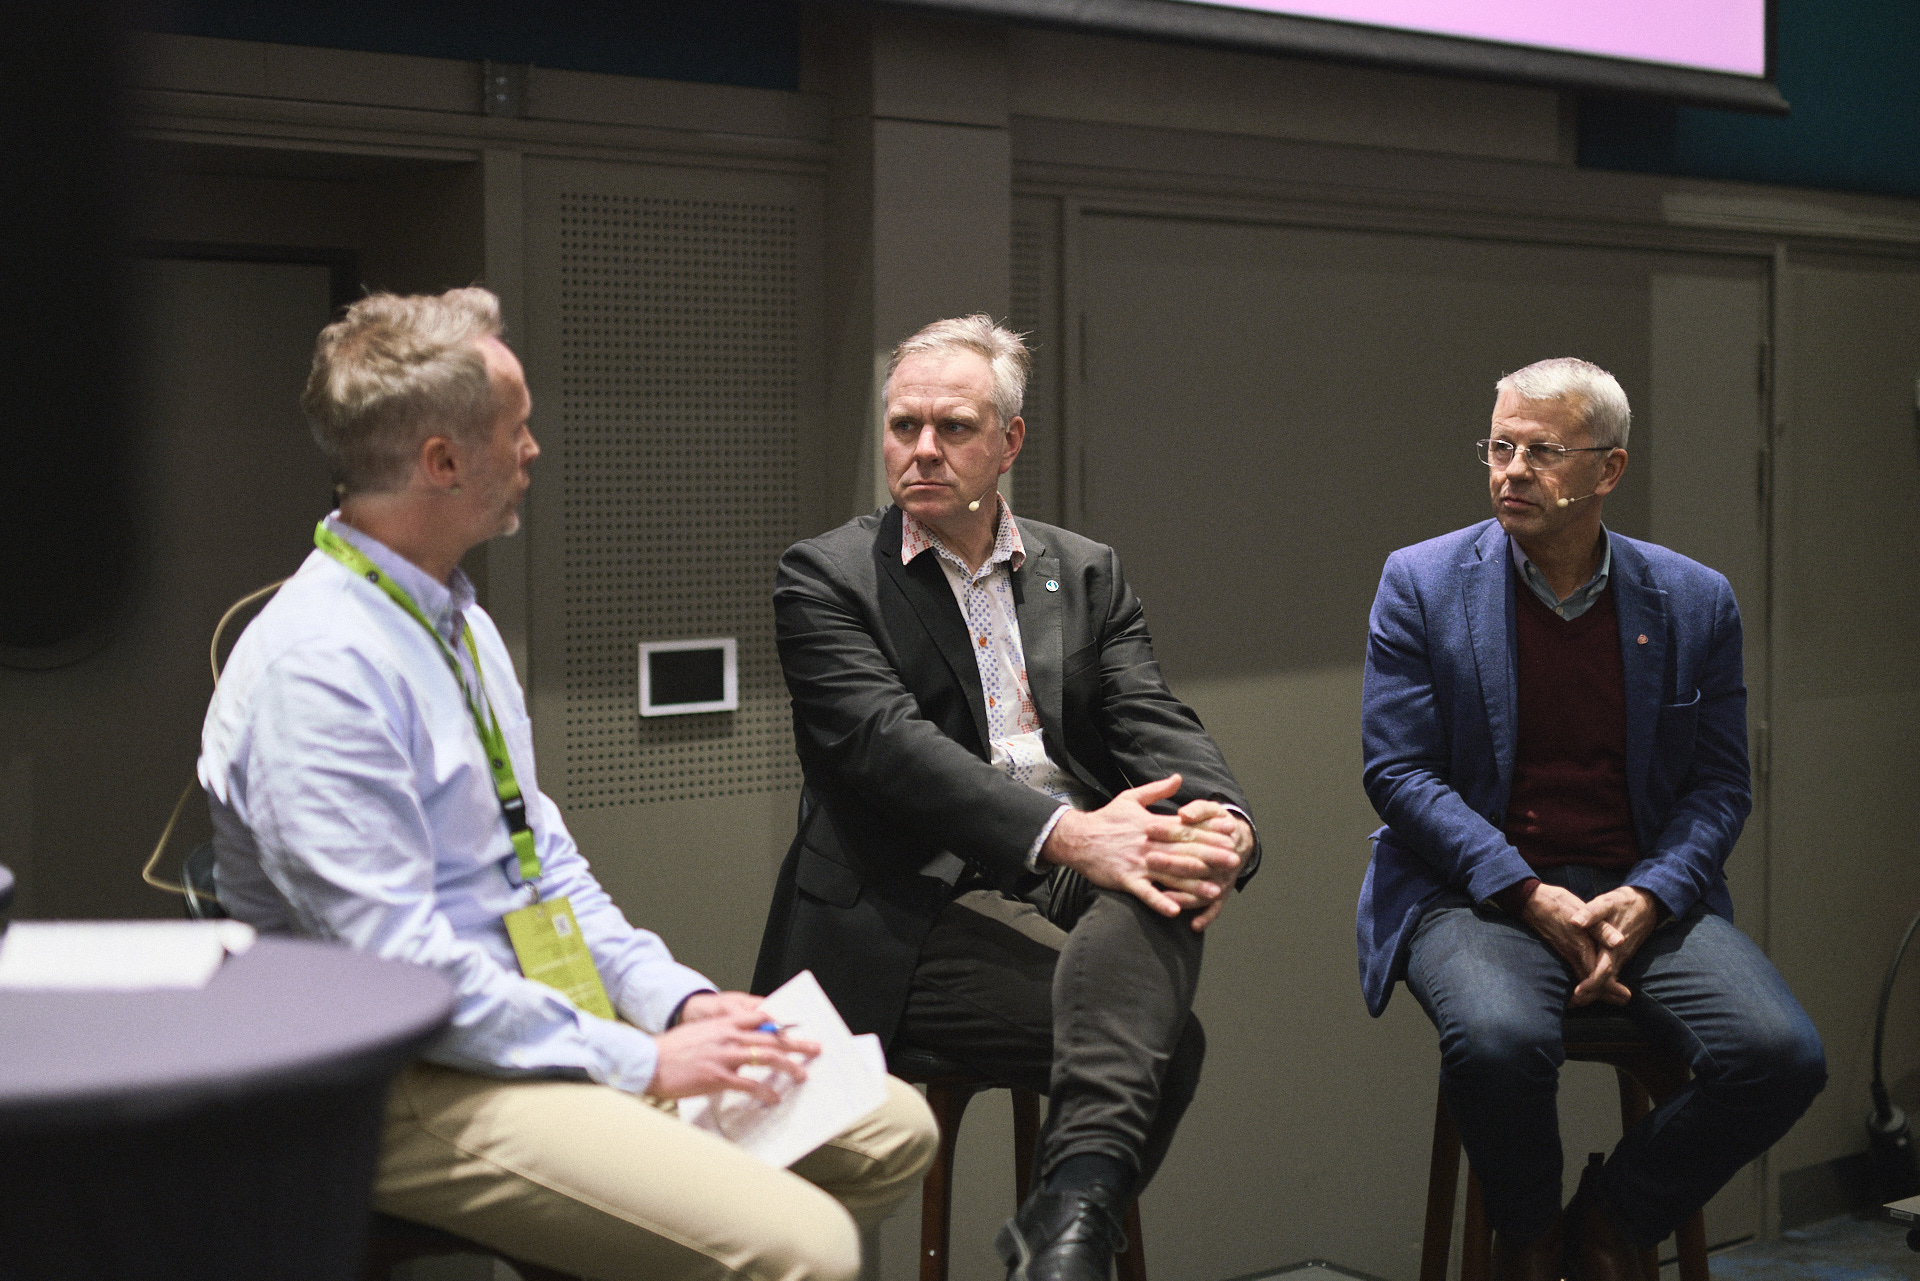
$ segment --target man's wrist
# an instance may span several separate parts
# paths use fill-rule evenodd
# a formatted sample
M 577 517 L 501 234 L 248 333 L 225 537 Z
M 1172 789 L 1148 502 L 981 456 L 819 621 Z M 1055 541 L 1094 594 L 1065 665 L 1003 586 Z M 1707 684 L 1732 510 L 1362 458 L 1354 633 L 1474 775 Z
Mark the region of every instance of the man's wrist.
M 1030 871 L 1038 872 L 1042 870 L 1042 863 L 1057 860 L 1048 858 L 1046 848 L 1066 815 L 1073 812 L 1073 807 L 1063 803 L 1054 812 L 1043 825 L 1030 847 L 1025 862 Z
M 1490 900 L 1506 914 L 1518 918 L 1522 916 L 1534 893 L 1542 883 L 1538 877 L 1529 876 L 1489 896 Z
M 670 1029 L 679 1025 L 684 1019 L 688 1006 L 698 997 L 717 994 L 714 989 L 703 989 L 690 993 L 684 997 L 674 1009 L 665 1026 Z

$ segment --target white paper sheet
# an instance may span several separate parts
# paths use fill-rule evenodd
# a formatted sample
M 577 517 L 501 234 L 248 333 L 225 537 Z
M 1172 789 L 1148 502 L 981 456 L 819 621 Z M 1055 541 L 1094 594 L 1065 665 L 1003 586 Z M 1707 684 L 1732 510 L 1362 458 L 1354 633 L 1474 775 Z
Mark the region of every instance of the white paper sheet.
M 205 987 L 228 953 L 239 954 L 251 947 L 257 935 L 244 921 L 142 921 L 14 922 L 0 941 L 0 989 L 131 990 Z
M 886 1096 L 884 1053 L 876 1036 L 853 1037 L 810 971 L 802 971 L 763 1002 L 769 1019 L 790 1026 L 791 1036 L 821 1044 L 821 1053 L 806 1064 L 807 1080 L 796 1086 L 784 1075 L 780 1102 L 771 1106 L 739 1091 L 681 1100 L 677 1111 L 686 1122 L 726 1138 L 770 1164 L 785 1168 L 881 1106 Z M 748 1067 L 741 1074 L 764 1080 L 774 1075 L 771 1068 Z

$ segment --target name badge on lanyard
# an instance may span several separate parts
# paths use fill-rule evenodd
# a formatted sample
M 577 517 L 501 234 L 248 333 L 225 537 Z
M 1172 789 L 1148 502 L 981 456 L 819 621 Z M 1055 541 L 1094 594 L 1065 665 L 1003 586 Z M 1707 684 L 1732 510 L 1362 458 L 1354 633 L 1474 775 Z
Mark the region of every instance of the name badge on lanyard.
M 584 1011 L 609 1019 L 616 1017 L 570 904 L 566 897 L 542 901 L 538 898 L 541 866 L 526 813 L 526 802 L 516 778 L 508 748 L 486 694 L 482 667 L 470 626 L 462 623 L 462 638 L 480 688 L 478 704 L 468 689 L 455 653 L 407 593 L 354 546 L 329 529 L 323 519 L 315 529 L 314 544 L 352 572 L 379 587 L 433 637 L 458 684 L 487 757 L 500 807 L 524 882 L 534 890 L 535 903 L 506 914 L 502 920 L 524 976 L 558 990 Z

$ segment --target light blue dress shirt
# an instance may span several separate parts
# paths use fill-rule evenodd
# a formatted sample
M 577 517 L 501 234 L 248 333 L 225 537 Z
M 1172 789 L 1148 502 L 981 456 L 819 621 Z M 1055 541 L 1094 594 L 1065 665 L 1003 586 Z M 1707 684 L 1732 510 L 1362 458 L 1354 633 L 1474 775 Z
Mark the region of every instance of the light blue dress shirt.
M 632 927 L 593 877 L 552 801 L 538 790 L 530 721 L 505 645 L 460 570 L 446 587 L 384 545 L 340 522 L 335 513 L 327 524 L 405 589 L 458 654 L 468 686 L 479 689 L 459 636 L 462 617 L 472 629 L 491 705 L 506 738 L 541 863 L 540 898 L 568 897 L 614 1006 L 625 1022 L 604 1020 L 580 1010 L 554 989 L 522 977 L 501 917 L 535 899 L 520 874 L 484 752 L 458 684 L 434 638 L 383 592 L 317 549 L 246 630 L 233 650 L 205 720 L 199 773 L 214 819 L 217 883 L 223 907 L 262 930 L 339 941 L 369 954 L 431 966 L 452 981 L 457 995 L 453 1021 L 424 1054 L 431 1061 L 482 1074 L 583 1077 L 635 1093 L 648 1087 L 658 1061 L 653 1039 L 688 996 L 717 986 L 674 960 L 658 935 Z
M 1610 576 L 1612 554 L 1611 537 L 1603 525 L 1603 556 L 1595 575 L 1566 598 L 1560 599 L 1547 582 L 1544 574 L 1531 560 L 1516 541 L 1509 536 L 1510 555 L 1523 582 L 1536 597 L 1564 620 L 1571 621 L 1585 613 L 1606 589 Z

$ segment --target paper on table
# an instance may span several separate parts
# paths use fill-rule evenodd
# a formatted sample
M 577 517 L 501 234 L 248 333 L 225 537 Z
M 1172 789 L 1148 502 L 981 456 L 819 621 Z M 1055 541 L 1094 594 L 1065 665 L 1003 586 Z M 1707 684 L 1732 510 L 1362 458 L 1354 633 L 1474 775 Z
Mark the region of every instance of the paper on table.
M 0 941 L 0 989 L 128 990 L 205 987 L 227 954 L 243 953 L 255 942 L 255 930 L 242 921 L 144 921 L 14 922 Z
M 771 1107 L 737 1090 L 679 1101 L 679 1115 L 690 1124 L 729 1139 L 744 1150 L 778 1167 L 789 1166 L 879 1107 L 886 1098 L 884 1055 L 876 1036 L 853 1037 L 810 971 L 803 971 L 764 1000 L 768 1018 L 790 1026 L 791 1036 L 820 1043 L 821 1053 L 806 1064 L 807 1080 L 795 1087 L 786 1076 L 780 1101 Z M 764 1080 L 774 1074 L 769 1067 L 748 1067 L 741 1074 Z

